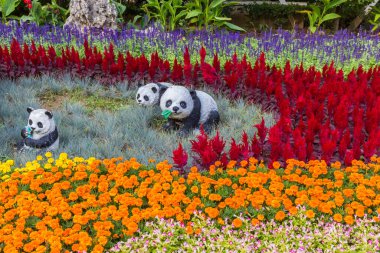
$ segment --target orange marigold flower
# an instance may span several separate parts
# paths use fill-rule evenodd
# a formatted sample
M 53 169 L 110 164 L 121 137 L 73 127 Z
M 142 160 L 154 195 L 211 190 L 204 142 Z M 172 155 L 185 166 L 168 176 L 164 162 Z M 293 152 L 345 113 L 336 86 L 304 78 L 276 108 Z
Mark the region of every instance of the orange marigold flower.
M 254 226 L 258 225 L 260 222 L 258 219 L 254 218 L 251 220 L 251 224 Z
M 352 216 L 350 215 L 348 215 L 344 217 L 344 221 L 348 224 L 350 225 L 354 223 L 354 220 Z
M 219 212 L 217 208 L 207 207 L 205 210 L 205 211 L 211 219 L 212 218 L 216 218 L 219 214 Z
M 192 186 L 191 189 L 192 193 L 198 193 L 198 187 L 196 186 Z
M 284 219 L 285 219 L 285 213 L 282 211 L 280 211 L 276 213 L 275 218 L 276 220 L 281 221 Z
M 259 221 L 263 221 L 265 219 L 264 215 L 260 214 L 256 216 L 258 217 L 257 218 Z
M 237 218 L 235 218 L 232 223 L 232 225 L 236 228 L 240 228 L 242 226 L 242 222 L 241 219 Z
M 275 169 L 279 169 L 281 165 L 278 161 L 274 161 L 276 162 L 273 162 L 273 168 Z
M 306 216 L 311 219 L 312 218 L 314 218 L 315 214 L 313 210 L 307 210 L 306 212 Z
M 334 214 L 333 219 L 337 222 L 341 222 L 343 218 L 341 214 L 337 213 L 338 214 Z
M 186 230 L 185 228 L 187 234 L 191 234 L 190 235 L 194 233 L 192 232 L 194 232 L 192 227 L 190 226 L 186 226 Z

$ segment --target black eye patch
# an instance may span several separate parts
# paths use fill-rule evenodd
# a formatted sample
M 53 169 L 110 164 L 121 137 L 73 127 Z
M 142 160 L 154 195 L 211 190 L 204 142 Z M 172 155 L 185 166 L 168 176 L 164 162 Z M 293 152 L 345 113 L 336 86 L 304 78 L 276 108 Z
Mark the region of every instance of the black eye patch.
M 43 128 L 43 124 L 40 122 L 37 123 L 37 124 L 39 128 Z
M 187 106 L 186 102 L 182 101 L 181 103 L 180 101 L 180 105 L 184 110 Z
M 166 103 L 166 107 L 170 107 L 172 104 L 172 100 L 168 100 Z
M 154 93 L 158 92 L 157 91 L 157 88 L 156 87 L 152 87 L 153 94 Z
M 29 120 L 29 125 L 32 125 L 33 123 L 33 122 L 30 118 Z
M 149 101 L 149 97 L 146 95 L 145 94 L 144 99 L 145 101 Z
M 140 97 L 140 94 L 137 94 L 137 99 L 141 98 Z

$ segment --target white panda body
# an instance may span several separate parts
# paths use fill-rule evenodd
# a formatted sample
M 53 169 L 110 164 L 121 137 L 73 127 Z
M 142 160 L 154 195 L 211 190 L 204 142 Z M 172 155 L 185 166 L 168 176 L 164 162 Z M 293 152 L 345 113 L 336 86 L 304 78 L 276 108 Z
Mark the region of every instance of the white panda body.
M 201 114 L 199 123 L 202 124 L 204 124 L 207 120 L 209 117 L 210 112 L 214 111 L 218 111 L 218 108 L 216 103 L 214 99 L 208 94 L 202 91 L 200 91 L 196 90 L 196 93 L 200 100 L 201 104 Z
M 53 118 L 52 113 L 44 109 L 34 109 L 29 107 L 27 110 L 29 112 L 28 123 L 27 127 L 23 129 L 21 134 L 24 139 L 22 143 L 23 145 L 19 147 L 20 151 L 24 150 L 39 149 L 46 151 L 54 151 L 58 149 L 59 145 L 59 140 L 57 127 Z M 26 128 L 27 128 L 31 131 L 28 135 Z
M 166 88 L 172 86 L 172 84 L 171 83 L 163 82 L 159 82 L 157 83 L 149 83 L 143 86 L 139 87 L 139 88 L 136 94 L 136 101 L 139 105 L 148 106 L 153 106 L 159 104 L 160 98 L 160 91 L 162 87 Z
M 202 91 L 198 91 L 190 90 L 183 86 L 179 86 L 173 85 L 165 90 L 160 101 L 160 107 L 163 112 L 170 111 L 169 122 L 164 128 L 165 129 L 174 128 L 174 124 L 182 123 L 183 126 L 180 132 L 187 134 L 190 130 L 203 125 L 204 129 L 209 133 L 213 127 L 219 123 L 219 116 L 217 104 L 213 98 L 208 94 Z

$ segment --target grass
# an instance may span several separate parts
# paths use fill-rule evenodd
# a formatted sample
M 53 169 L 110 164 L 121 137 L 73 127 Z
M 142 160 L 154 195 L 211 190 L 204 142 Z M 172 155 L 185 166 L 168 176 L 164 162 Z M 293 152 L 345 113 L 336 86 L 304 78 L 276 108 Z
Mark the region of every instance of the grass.
M 23 78 L 16 81 L 6 80 L 0 80 L 0 99 L 2 105 L 0 109 L 0 142 L 4 144 L 0 146 L 0 158 L 14 159 L 18 164 L 23 164 L 27 161 L 35 158 L 36 152 L 32 152 L 20 154 L 15 151 L 14 146 L 21 139 L 20 131 L 27 123 L 28 114 L 25 109 L 29 106 L 48 109 L 52 111 L 57 124 L 60 138 L 60 147 L 58 152 L 65 152 L 72 156 L 95 157 L 102 158 L 120 156 L 126 158 L 135 157 L 142 162 L 146 162 L 150 159 L 171 161 L 172 152 L 181 140 L 185 150 L 190 151 L 190 140 L 195 138 L 196 132 L 185 139 L 181 139 L 174 133 L 165 133 L 160 129 L 164 121 L 160 116 L 161 111 L 158 107 L 148 108 L 138 106 L 134 100 L 136 89 L 130 89 L 126 84 L 110 87 L 105 87 L 88 80 L 73 80 L 68 77 L 61 79 L 53 79 L 46 76 L 39 78 Z M 271 114 L 262 112 L 257 105 L 246 105 L 243 100 L 232 102 L 222 96 L 214 94 L 222 118 L 218 130 L 225 140 L 239 139 L 244 130 L 251 136 L 256 132 L 252 125 L 259 123 L 263 116 L 269 127 L 275 123 Z
M 101 110 L 114 111 L 124 109 L 128 106 L 133 103 L 133 99 L 126 99 L 120 96 L 122 94 L 118 94 L 119 97 L 105 96 L 97 92 L 92 92 L 84 89 L 80 87 L 77 87 L 71 90 L 66 88 L 62 90 L 56 91 L 49 88 L 42 91 L 42 93 L 37 95 L 38 98 L 44 107 L 52 108 L 57 109 L 62 102 L 73 103 L 80 103 L 85 106 L 87 113 L 92 113 L 97 110 Z

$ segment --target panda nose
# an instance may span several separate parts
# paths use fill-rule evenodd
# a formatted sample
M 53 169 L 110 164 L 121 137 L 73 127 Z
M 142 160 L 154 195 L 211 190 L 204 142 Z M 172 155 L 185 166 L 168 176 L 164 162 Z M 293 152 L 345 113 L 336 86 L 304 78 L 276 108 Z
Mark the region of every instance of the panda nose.
M 138 99 L 138 102 L 141 103 L 141 99 Z
M 36 128 L 35 127 L 31 127 L 31 128 L 33 132 Z
M 175 111 L 176 113 L 179 109 L 179 107 L 175 106 L 173 108 L 174 113 Z

